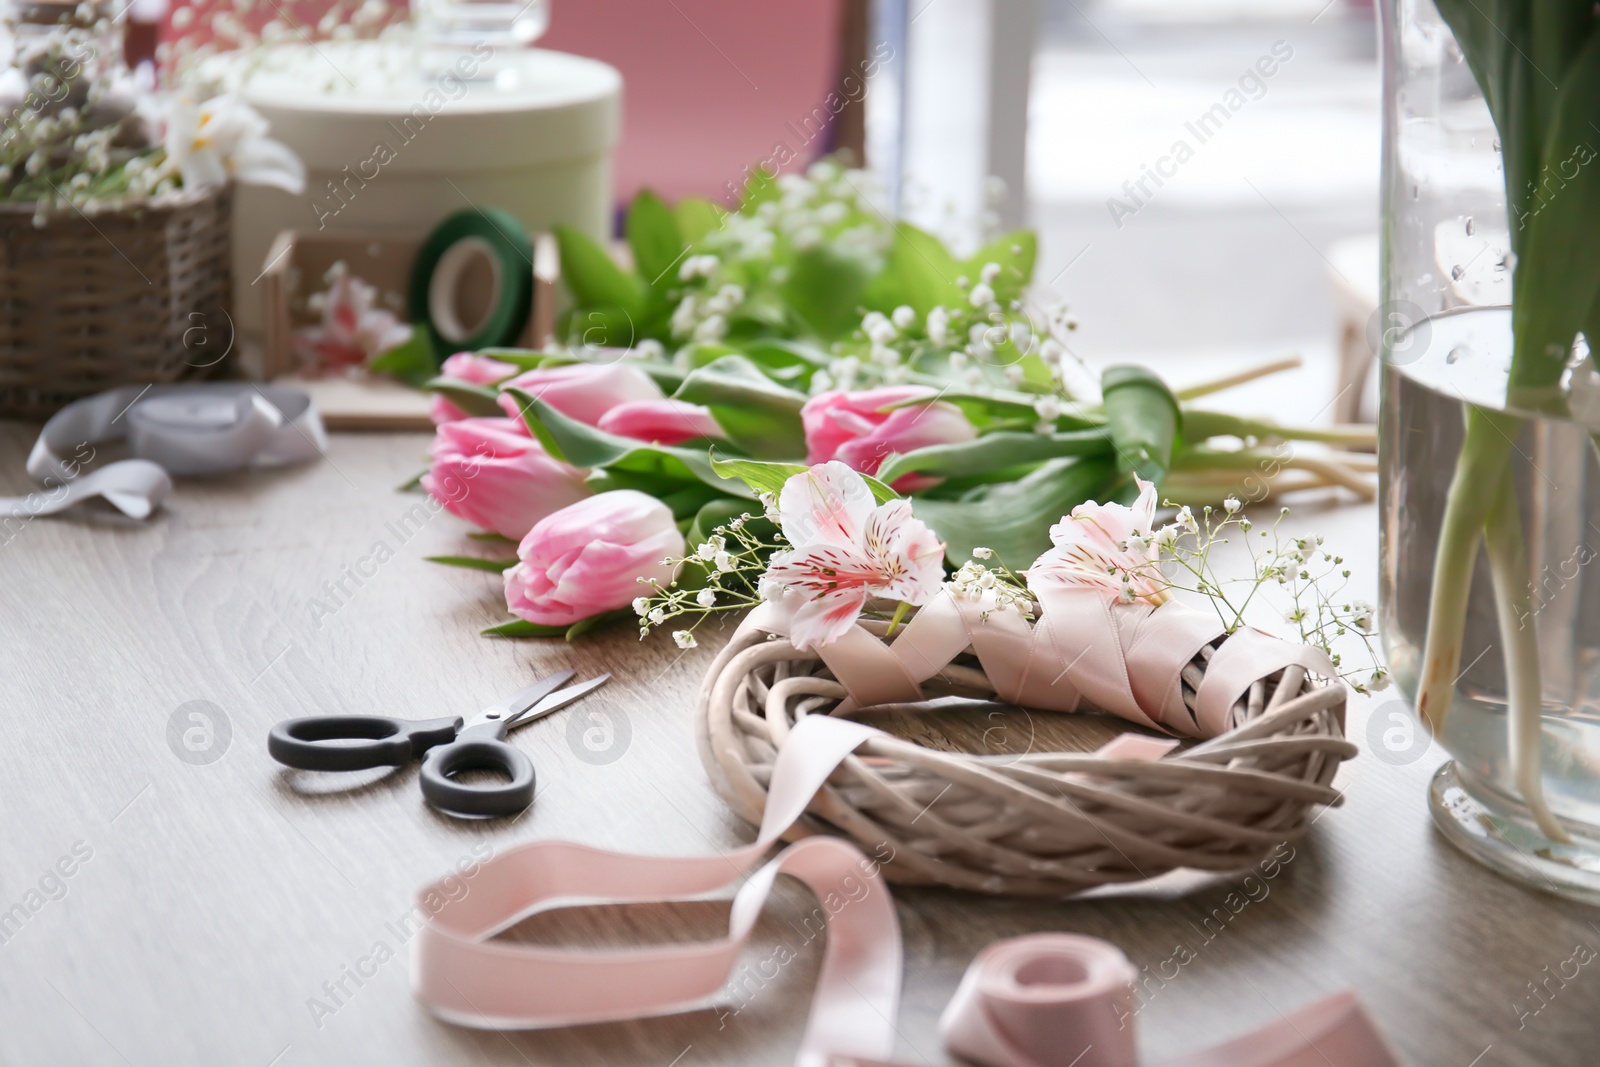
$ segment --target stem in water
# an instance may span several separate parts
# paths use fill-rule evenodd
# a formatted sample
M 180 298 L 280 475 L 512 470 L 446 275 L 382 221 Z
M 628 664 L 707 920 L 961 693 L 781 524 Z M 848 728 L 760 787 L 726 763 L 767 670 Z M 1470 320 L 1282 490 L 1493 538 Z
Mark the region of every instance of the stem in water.
M 1450 486 L 1437 543 L 1422 671 L 1418 684 L 1417 711 L 1440 740 L 1458 679 L 1468 596 L 1470 592 L 1480 534 L 1495 499 L 1493 488 L 1499 484 L 1520 424 L 1519 418 L 1468 406 L 1463 445 Z
M 1514 780 L 1528 809 L 1545 837 L 1568 844 L 1571 839 L 1545 803 L 1540 770 L 1542 694 L 1539 649 L 1522 528 L 1510 470 L 1503 471 L 1483 530 L 1504 650 L 1508 703 L 1508 749 Z

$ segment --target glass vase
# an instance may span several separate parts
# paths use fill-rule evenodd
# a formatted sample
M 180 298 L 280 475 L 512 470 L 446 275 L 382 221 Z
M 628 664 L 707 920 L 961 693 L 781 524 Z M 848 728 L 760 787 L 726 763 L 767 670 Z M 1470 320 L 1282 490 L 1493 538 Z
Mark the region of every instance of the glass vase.
M 1451 842 L 1497 871 L 1546 891 L 1600 903 L 1600 566 L 1600 466 L 1592 433 L 1600 427 L 1600 379 L 1581 339 L 1572 351 L 1561 386 L 1563 415 L 1540 414 L 1507 408 L 1507 378 L 1512 352 L 1512 227 L 1527 221 L 1508 217 L 1500 139 L 1473 75 L 1432 0 L 1383 0 L 1384 139 L 1382 301 L 1370 329 L 1381 356 L 1381 628 L 1394 679 L 1409 700 L 1416 700 L 1445 498 L 1462 449 L 1464 417 L 1469 404 L 1526 417 L 1512 428 L 1511 471 L 1525 549 L 1526 588 L 1503 620 L 1482 545 L 1472 573 L 1457 686 L 1439 741 L 1452 757 L 1431 780 L 1430 805 L 1437 826 Z M 1506 634 L 1526 627 L 1536 633 L 1540 704 L 1537 738 L 1522 734 L 1523 762 L 1536 750 L 1538 791 L 1517 778 L 1508 701 Z M 1527 800 L 1541 795 L 1570 842 L 1540 831 Z M 1589 165 L 1600 142 L 1598 131 L 1593 142 L 1575 145 L 1571 167 Z M 1552 198 L 1565 188 L 1559 164 L 1545 179 Z

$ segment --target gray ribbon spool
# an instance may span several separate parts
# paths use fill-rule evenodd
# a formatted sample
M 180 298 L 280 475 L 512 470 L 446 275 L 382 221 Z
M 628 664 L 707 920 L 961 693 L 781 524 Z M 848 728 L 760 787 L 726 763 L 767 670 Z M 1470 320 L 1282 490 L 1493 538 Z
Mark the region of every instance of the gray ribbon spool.
M 58 512 L 84 499 L 99 495 L 132 518 L 146 519 L 172 490 L 171 475 L 213 475 L 241 469 L 288 465 L 320 456 L 327 446 L 326 434 L 310 396 L 299 390 L 246 383 L 207 383 L 163 386 L 127 386 L 70 403 L 47 422 L 27 461 L 28 473 L 46 489 L 24 497 L 0 498 L 0 515 L 25 518 Z M 84 475 L 82 468 L 93 456 L 93 446 L 125 438 L 131 456 Z

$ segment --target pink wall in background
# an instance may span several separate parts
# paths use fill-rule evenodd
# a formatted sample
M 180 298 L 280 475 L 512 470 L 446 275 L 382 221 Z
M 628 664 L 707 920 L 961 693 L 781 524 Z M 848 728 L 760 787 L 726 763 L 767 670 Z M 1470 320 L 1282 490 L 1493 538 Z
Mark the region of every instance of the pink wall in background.
M 780 142 L 803 161 L 822 152 L 827 135 L 815 136 L 813 110 L 820 107 L 837 77 L 839 0 L 552 0 L 551 25 L 539 46 L 599 58 L 617 67 L 624 76 L 624 131 L 615 170 L 616 196 L 622 203 L 646 185 L 669 200 L 689 194 L 729 200 L 727 181 L 741 187 L 748 166 L 771 157 Z
M 624 76 L 624 128 L 614 173 L 616 201 L 623 204 L 646 185 L 669 200 L 692 194 L 731 202 L 751 166 L 761 160 L 800 166 L 827 149 L 826 99 L 838 79 L 839 24 L 843 0 L 552 0 L 550 29 L 538 46 L 601 59 L 617 67 Z M 313 25 L 332 0 L 286 0 L 269 8 L 258 5 L 250 24 L 257 26 L 275 10 L 291 9 L 296 22 Z M 161 38 L 210 37 L 199 18 L 185 31 L 175 31 L 167 14 Z M 157 21 L 165 11 L 163 0 L 145 0 Z M 174 7 L 193 4 L 195 0 L 174 0 Z

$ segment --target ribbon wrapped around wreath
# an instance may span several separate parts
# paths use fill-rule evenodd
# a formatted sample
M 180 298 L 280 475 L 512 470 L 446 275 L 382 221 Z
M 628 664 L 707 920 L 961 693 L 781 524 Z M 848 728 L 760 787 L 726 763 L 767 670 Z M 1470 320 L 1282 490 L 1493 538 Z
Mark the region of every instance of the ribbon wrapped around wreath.
M 1244 868 L 1309 827 L 1314 807 L 1340 803 L 1333 774 L 1357 749 L 1343 737 L 1344 687 L 1311 678 L 1336 676 L 1322 652 L 1247 628 L 1228 633 L 1216 616 L 1176 601 L 1127 603 L 1093 590 L 1044 590 L 1034 620 L 985 596 L 975 601 L 942 591 L 893 637 L 882 623 L 857 623 L 829 642 L 804 650 L 787 637 L 790 621 L 803 602 L 793 592 L 753 610 L 708 671 L 699 695 L 698 741 L 703 763 L 717 791 L 741 817 L 759 824 L 769 803 L 772 769 L 803 721 L 883 705 L 907 706 L 942 696 L 996 699 L 1043 712 L 1105 711 L 1167 738 L 1129 732 L 1097 752 L 956 753 L 931 749 L 876 729 L 858 754 L 844 761 L 786 837 L 843 832 L 870 851 L 887 846 L 894 854 L 885 871 L 893 882 L 945 885 L 982 892 L 1059 896 L 1110 883 L 1140 881 L 1181 867 L 1220 871 Z M 1201 743 L 1174 751 L 1184 736 Z
M 1144 600 L 1122 602 L 1095 590 L 1060 588 L 1039 593 L 1039 619 L 1031 624 L 1016 609 L 998 607 L 991 593 L 974 602 L 945 591 L 920 609 L 895 639 L 885 641 L 859 625 L 815 651 L 850 696 L 833 714 L 876 705 L 914 703 L 927 699 L 922 686 L 970 648 L 1001 701 L 1030 709 L 1063 712 L 1099 709 L 1154 731 L 1205 739 L 1222 735 L 1250 712 L 1246 702 L 1252 688 L 1291 665 L 1331 679 L 1337 672 L 1324 652 L 1243 626 L 1230 634 L 1218 615 L 1172 599 L 1155 606 Z M 739 630 L 785 636 L 801 598 L 792 593 L 752 610 Z

